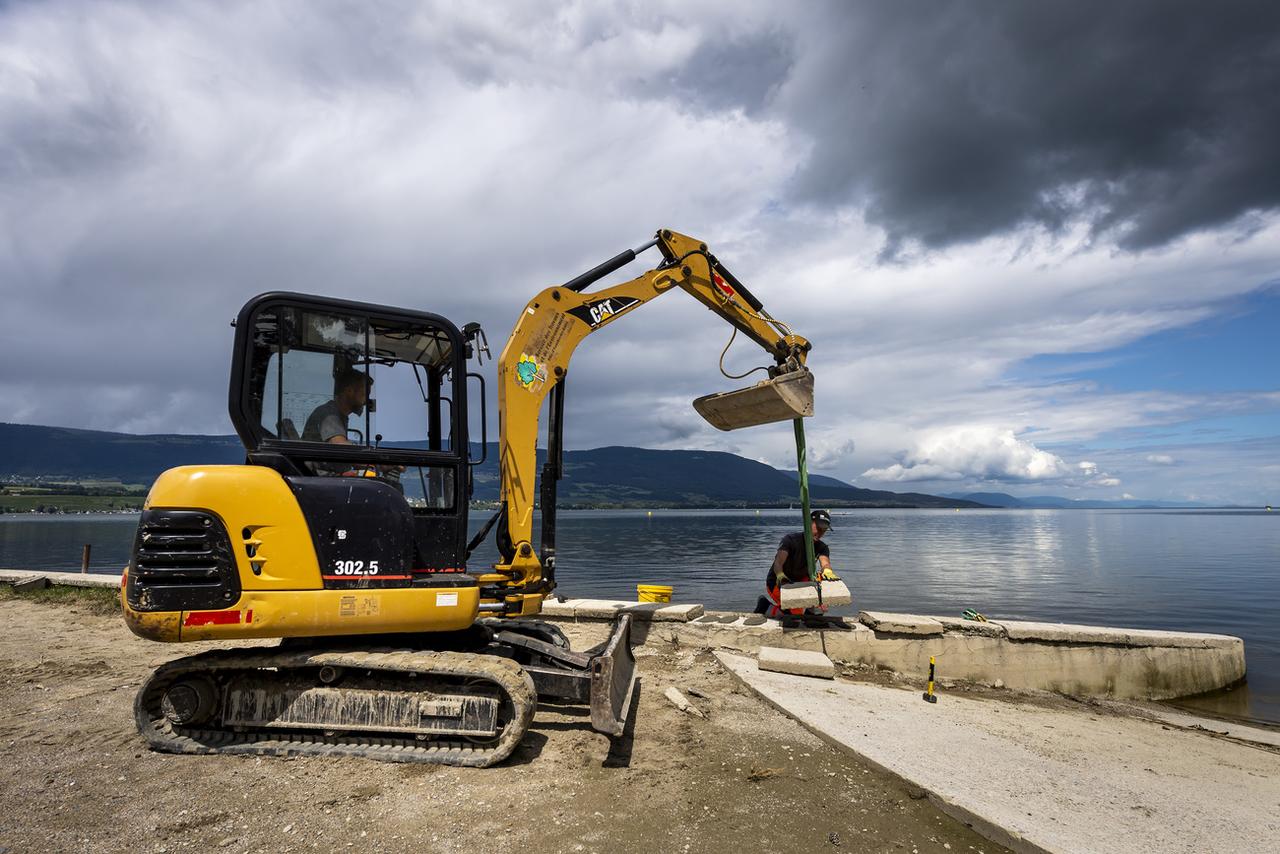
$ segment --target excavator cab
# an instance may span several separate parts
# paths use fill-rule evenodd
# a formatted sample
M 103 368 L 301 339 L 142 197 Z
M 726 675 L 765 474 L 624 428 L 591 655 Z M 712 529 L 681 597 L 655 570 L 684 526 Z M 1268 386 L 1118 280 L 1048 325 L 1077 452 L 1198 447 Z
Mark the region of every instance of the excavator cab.
M 462 573 L 465 567 L 468 498 L 470 490 L 466 361 L 469 343 L 455 325 L 439 315 L 295 294 L 273 293 L 250 300 L 237 319 L 229 408 L 250 463 L 275 469 L 289 482 L 310 529 L 326 588 L 411 586 L 443 573 Z

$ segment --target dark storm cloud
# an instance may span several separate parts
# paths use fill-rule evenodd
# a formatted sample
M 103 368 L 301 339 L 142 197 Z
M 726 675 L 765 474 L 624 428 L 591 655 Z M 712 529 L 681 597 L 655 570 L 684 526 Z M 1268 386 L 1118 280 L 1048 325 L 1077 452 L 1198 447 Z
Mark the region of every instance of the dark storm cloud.
M 689 100 L 703 107 L 714 110 L 740 108 L 749 114 L 758 113 L 765 104 L 766 100 L 787 76 L 793 62 L 793 44 L 790 38 L 776 31 L 752 34 L 733 39 L 712 39 L 703 44 L 663 85 L 659 85 L 654 93 Z
M 889 255 L 912 240 L 928 248 L 959 244 L 1030 225 L 1056 232 L 1077 222 L 1129 250 L 1159 246 L 1190 232 L 1222 226 L 1280 205 L 1280 108 L 1280 3 L 1123 2 L 995 3 L 912 1 L 829 6 L 828 20 L 808 22 L 801 49 L 807 55 L 781 92 L 775 107 L 814 138 L 812 156 L 798 172 L 796 198 L 820 204 L 854 204 L 887 231 Z

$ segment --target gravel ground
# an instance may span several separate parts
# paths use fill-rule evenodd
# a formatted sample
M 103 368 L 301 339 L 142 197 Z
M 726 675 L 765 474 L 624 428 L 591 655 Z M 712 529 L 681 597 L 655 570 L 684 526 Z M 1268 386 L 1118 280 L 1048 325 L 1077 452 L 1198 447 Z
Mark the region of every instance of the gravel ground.
M 130 710 L 134 692 L 151 667 L 211 645 L 159 645 L 132 637 L 103 595 L 68 594 L 55 601 L 15 596 L 0 587 L 0 736 L 5 772 L 0 778 L 0 851 L 172 852 L 193 849 L 246 852 L 358 850 L 452 852 L 501 849 L 544 852 L 637 851 L 786 851 L 989 852 L 1001 850 L 890 777 L 831 748 L 739 687 L 708 654 L 660 646 L 639 648 L 641 683 L 633 734 L 615 742 L 591 731 L 582 714 L 543 706 L 518 753 L 500 767 L 480 770 L 388 764 L 356 759 L 169 756 L 148 751 L 135 733 Z M 662 696 L 667 687 L 678 686 L 706 717 L 680 712 Z M 601 629 L 570 627 L 576 648 L 594 642 Z

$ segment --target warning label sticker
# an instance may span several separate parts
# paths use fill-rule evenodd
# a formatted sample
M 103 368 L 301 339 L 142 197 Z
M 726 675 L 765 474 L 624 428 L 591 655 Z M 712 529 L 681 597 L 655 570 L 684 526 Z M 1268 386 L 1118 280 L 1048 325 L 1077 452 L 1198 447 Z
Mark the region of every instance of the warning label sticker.
M 339 617 L 356 617 L 377 616 L 380 612 L 380 596 L 342 596 L 339 601 Z
M 456 607 L 458 603 L 458 592 L 438 592 L 436 596 L 436 607 Z

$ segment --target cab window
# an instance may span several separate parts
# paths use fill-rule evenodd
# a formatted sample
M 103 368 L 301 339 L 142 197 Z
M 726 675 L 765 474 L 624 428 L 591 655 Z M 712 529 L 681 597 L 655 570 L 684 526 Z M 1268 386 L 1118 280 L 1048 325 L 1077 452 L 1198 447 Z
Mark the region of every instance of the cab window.
M 389 322 L 353 315 L 273 305 L 253 315 L 253 341 L 246 380 L 248 411 L 261 439 L 297 446 L 288 456 L 303 460 L 314 474 L 380 477 L 402 491 L 412 505 L 440 508 L 453 506 L 456 489 L 454 472 L 447 466 L 369 465 L 365 471 L 344 460 L 307 460 L 306 448 L 322 445 L 349 445 L 357 448 L 431 451 L 456 454 L 453 402 L 455 384 L 453 343 L 448 332 L 424 322 Z

